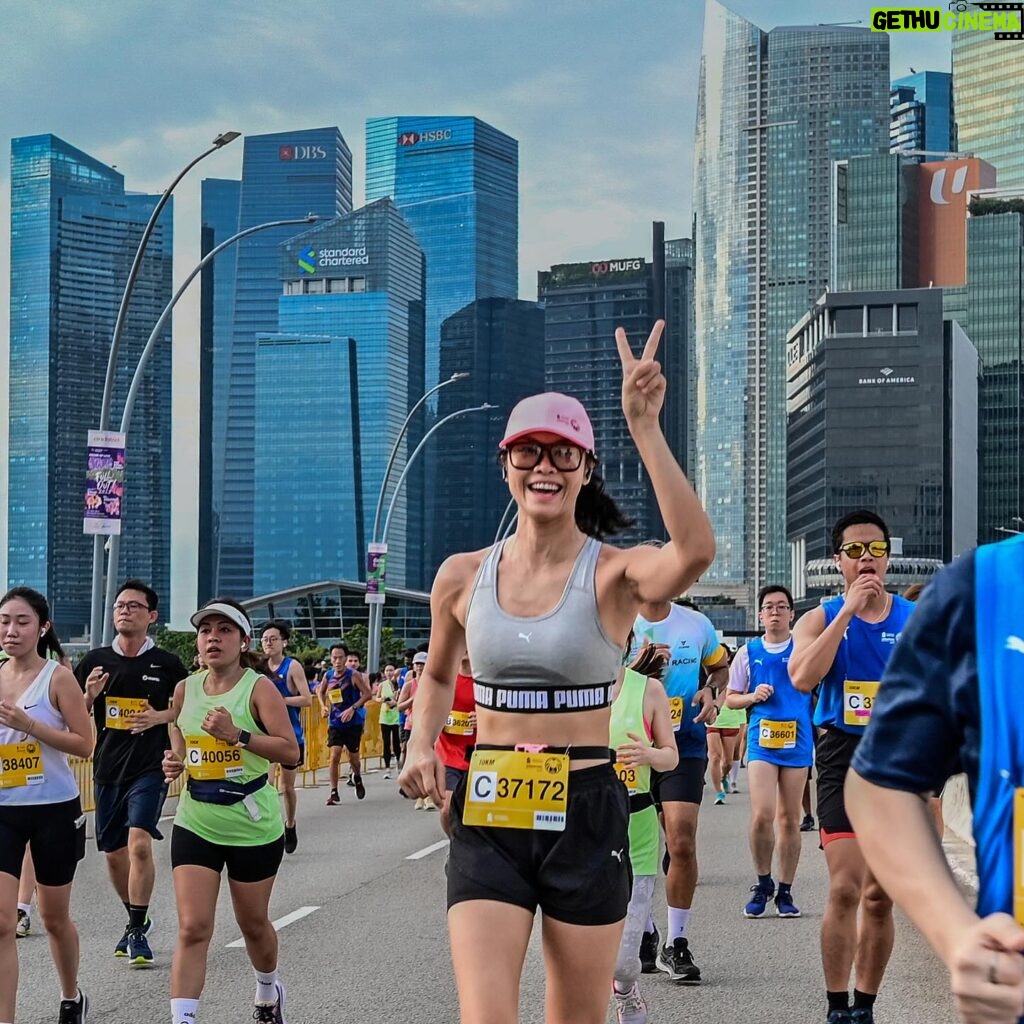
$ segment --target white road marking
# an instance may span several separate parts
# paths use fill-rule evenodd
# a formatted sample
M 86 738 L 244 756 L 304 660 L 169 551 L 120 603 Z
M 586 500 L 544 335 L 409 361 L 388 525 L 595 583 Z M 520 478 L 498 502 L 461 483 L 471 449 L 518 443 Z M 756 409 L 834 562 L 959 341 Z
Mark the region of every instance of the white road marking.
M 307 906 L 298 908 L 298 909 L 272 922 L 273 928 L 278 931 L 290 924 L 307 916 L 321 908 L 318 906 Z M 244 948 L 244 938 L 240 938 L 227 944 L 226 948 Z
M 444 839 L 413 853 L 404 859 L 415 860 L 421 859 L 439 850 L 448 846 L 449 840 Z

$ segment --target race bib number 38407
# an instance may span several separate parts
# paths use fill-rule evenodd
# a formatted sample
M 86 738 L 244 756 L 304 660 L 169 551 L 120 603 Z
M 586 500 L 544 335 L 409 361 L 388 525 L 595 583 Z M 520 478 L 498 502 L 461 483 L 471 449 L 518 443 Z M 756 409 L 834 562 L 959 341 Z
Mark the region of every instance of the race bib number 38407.
M 0 789 L 39 785 L 44 782 L 44 774 L 42 769 L 40 744 L 34 740 L 22 743 L 0 744 Z
M 567 755 L 506 750 L 492 751 L 476 750 L 471 757 L 462 821 L 467 825 L 561 831 L 565 829 L 569 777 L 569 759 Z

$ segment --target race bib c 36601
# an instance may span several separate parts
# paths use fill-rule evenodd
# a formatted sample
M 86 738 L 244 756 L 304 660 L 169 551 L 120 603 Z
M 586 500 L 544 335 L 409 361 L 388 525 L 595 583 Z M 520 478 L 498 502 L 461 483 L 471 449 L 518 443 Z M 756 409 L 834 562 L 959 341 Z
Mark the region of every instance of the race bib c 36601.
M 538 753 L 510 750 L 475 750 L 471 756 L 462 821 L 467 825 L 559 831 L 565 830 L 569 777 L 569 758 L 566 754 Z
M 796 720 L 788 721 L 779 721 L 763 719 L 758 723 L 757 738 L 758 745 L 764 749 L 794 749 L 797 741 L 797 724 Z

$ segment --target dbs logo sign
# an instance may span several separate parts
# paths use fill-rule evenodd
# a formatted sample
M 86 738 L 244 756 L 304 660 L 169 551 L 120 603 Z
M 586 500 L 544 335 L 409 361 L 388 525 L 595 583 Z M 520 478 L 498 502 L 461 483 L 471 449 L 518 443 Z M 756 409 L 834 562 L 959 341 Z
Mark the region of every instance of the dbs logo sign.
M 944 196 L 947 171 L 945 167 L 938 170 L 932 177 L 930 188 L 930 201 L 936 205 L 949 205 L 950 201 Z M 969 169 L 967 164 L 956 168 L 953 173 L 949 191 L 950 197 L 963 194 Z

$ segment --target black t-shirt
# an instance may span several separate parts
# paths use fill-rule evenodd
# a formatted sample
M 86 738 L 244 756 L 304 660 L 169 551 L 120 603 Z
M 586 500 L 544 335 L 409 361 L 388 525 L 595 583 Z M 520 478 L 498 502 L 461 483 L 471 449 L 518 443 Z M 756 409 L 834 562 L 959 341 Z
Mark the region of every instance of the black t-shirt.
M 130 781 L 144 774 L 160 770 L 164 751 L 170 746 L 167 726 L 155 726 L 137 735 L 128 730 L 107 727 L 107 697 L 146 699 L 154 710 L 164 711 L 170 706 L 176 684 L 189 674 L 175 654 L 154 647 L 135 657 L 126 657 L 114 651 L 113 647 L 105 647 L 88 652 L 75 669 L 76 676 L 84 691 L 86 680 L 93 668 L 99 666 L 110 675 L 104 688 L 94 702 L 93 711 L 97 733 L 97 740 L 93 756 L 94 781 L 103 784 L 118 784 Z
M 930 580 L 886 667 L 870 723 L 853 759 L 853 767 L 861 776 L 882 787 L 916 793 L 937 792 L 952 773 L 966 771 L 973 798 L 979 764 L 981 727 L 976 648 L 975 601 L 975 551 L 970 551 Z

